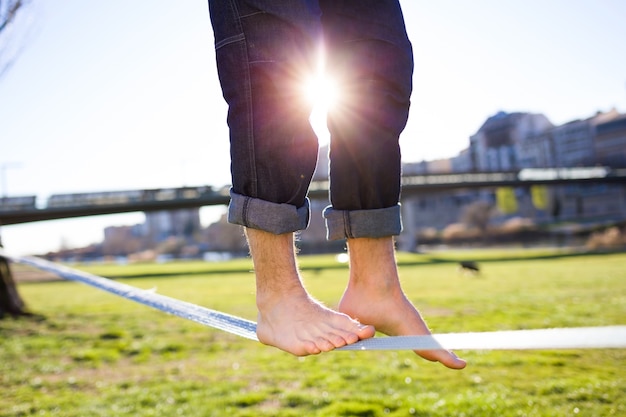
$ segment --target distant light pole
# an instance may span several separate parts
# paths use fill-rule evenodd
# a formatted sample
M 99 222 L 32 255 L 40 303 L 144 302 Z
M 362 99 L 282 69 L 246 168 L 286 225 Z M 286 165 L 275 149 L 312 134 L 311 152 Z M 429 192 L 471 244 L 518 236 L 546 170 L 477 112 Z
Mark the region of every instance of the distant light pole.
M 3 191 L 2 197 L 4 198 L 8 196 L 7 174 L 7 170 L 11 168 L 17 168 L 21 167 L 21 163 L 11 162 L 5 162 L 7 163 L 2 163 L 0 166 L 0 176 L 2 187 L 2 193 Z

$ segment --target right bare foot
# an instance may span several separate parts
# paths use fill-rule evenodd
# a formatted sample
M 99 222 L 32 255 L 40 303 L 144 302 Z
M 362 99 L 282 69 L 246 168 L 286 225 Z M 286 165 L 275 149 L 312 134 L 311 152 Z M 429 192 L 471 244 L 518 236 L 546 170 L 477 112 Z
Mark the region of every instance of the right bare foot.
M 260 342 L 280 349 L 298 356 L 317 354 L 350 344 L 354 343 L 361 339 L 373 337 L 375 333 L 374 327 L 367 325 L 362 325 L 345 314 L 334 311 L 322 305 L 304 293 L 296 296 L 283 296 L 274 300 L 257 303 L 259 308 L 257 328 L 257 335 Z

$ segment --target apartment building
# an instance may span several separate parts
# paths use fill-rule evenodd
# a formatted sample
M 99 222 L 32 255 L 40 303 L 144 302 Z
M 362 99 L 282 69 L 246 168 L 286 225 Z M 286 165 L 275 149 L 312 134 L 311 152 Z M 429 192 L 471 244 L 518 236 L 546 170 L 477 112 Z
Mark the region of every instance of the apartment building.
M 511 171 L 524 168 L 602 166 L 626 168 L 626 115 L 620 115 L 615 109 L 605 113 L 600 112 L 589 118 L 555 126 L 542 114 L 500 112 L 486 120 L 479 130 L 469 138 L 469 147 L 450 160 L 451 172 Z M 545 204 L 539 205 L 533 195 L 538 189 L 518 187 L 511 192 L 515 200 L 514 211 L 499 214 L 493 218 L 494 222 L 502 222 L 512 217 L 530 218 L 536 222 L 567 221 L 601 221 L 622 220 L 626 218 L 626 186 L 619 184 L 604 184 L 588 185 L 576 184 L 540 189 L 545 196 Z M 452 223 L 459 222 L 467 205 L 479 200 L 498 205 L 497 189 L 461 189 L 406 198 L 402 200 L 405 229 L 400 239 L 406 250 L 414 246 L 416 232 L 427 227 L 441 229 Z M 428 162 L 410 164 L 412 173 L 431 173 Z
M 595 125 L 595 130 L 593 146 L 596 162 L 599 164 L 612 167 L 618 167 L 622 168 L 626 167 L 626 115 L 620 115 Z

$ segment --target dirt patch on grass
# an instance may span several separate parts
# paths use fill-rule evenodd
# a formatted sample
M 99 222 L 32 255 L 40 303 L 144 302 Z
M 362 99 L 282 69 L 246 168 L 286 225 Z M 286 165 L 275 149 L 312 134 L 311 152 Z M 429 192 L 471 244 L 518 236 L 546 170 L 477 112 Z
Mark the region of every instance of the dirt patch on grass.
M 17 264 L 13 263 L 11 266 L 11 270 L 13 274 L 14 280 L 19 283 L 28 282 L 45 282 L 58 281 L 63 280 L 58 275 L 32 267 L 25 265 Z

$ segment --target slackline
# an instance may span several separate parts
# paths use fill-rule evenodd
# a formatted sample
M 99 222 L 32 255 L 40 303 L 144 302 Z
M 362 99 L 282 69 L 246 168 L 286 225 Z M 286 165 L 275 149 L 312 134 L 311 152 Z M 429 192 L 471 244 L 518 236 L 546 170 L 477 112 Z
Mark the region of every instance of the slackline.
M 162 311 L 189 320 L 252 340 L 258 340 L 256 333 L 256 323 L 245 319 L 158 294 L 151 290 L 145 290 L 95 275 L 76 270 L 35 257 L 17 257 L 9 255 L 0 248 L 0 255 L 19 263 L 29 265 L 55 274 L 65 279 L 80 282 Z
M 426 350 L 430 349 L 469 350 L 589 349 L 602 348 L 626 348 L 626 324 L 615 326 L 543 329 L 437 334 L 426 336 L 407 336 L 379 337 L 363 340 L 353 344 L 336 349 L 341 351 L 400 350 Z M 173 298 L 158 294 L 151 290 L 145 290 L 95 275 L 80 271 L 35 257 L 24 257 L 12 256 L 0 248 L 0 256 L 13 261 L 53 273 L 65 279 L 80 282 L 179 317 L 186 319 L 248 339 L 258 341 L 256 334 L 256 323 L 251 321 Z

